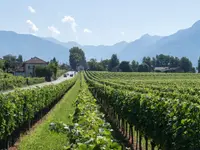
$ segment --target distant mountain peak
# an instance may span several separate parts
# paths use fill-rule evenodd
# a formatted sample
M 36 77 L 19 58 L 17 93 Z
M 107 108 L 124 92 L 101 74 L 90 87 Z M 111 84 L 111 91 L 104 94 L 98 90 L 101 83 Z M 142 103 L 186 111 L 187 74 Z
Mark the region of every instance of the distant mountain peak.
M 61 62 L 67 62 L 68 60 L 69 53 L 69 49 L 61 45 L 45 40 L 44 39 L 37 36 L 34 36 L 30 34 L 19 34 L 15 32 L 11 31 L 0 31 L 0 50 L 1 56 L 7 55 L 8 54 L 17 55 L 21 54 L 22 55 L 24 59 L 29 59 L 35 56 L 36 56 L 47 61 L 51 60 L 54 56 L 55 57 Z
M 129 43 L 125 41 L 120 41 L 122 42 L 119 42 L 113 45 L 113 46 L 116 45 L 124 45 Z
M 61 45 L 69 49 L 73 47 L 81 47 L 81 45 L 73 41 L 69 41 L 65 43 L 66 42 L 61 42 L 58 40 L 52 37 L 44 37 L 46 38 L 42 38 L 44 39 L 51 42 Z
M 163 37 L 161 36 L 155 35 L 145 34 L 143 35 L 142 35 L 140 39 L 145 39 L 154 38 L 158 38 L 158 39 Z
M 148 34 L 145 34 L 141 36 L 141 38 L 145 38 L 152 37 L 152 36 Z
M 192 27 L 193 29 L 195 27 L 200 28 L 200 20 L 199 20 L 193 24 Z

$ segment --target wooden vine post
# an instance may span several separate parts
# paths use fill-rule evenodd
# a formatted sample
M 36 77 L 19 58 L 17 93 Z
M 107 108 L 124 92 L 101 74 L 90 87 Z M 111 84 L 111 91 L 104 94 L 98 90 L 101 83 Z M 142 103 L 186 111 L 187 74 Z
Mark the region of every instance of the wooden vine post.
M 155 146 L 156 146 L 154 141 L 151 141 L 151 150 L 155 150 Z
M 149 137 L 145 136 L 145 150 L 148 150 L 148 138 Z

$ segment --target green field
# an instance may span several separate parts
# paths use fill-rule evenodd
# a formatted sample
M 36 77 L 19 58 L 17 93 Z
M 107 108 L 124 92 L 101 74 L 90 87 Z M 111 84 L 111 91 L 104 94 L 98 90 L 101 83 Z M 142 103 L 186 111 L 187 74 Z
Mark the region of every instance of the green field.
M 8 130 L 14 131 L 13 127 L 17 128 L 19 121 L 22 125 L 24 119 L 28 119 L 29 114 L 37 113 L 44 108 L 61 97 L 65 92 L 65 95 L 35 127 L 30 130 L 27 135 L 22 135 L 19 142 L 18 149 L 23 150 L 50 150 L 70 149 L 77 150 L 91 150 L 95 149 L 118 150 L 125 148 L 125 146 L 132 147 L 137 150 L 141 149 L 184 150 L 195 150 L 200 148 L 200 75 L 187 73 L 144 73 L 100 72 L 90 72 L 88 71 L 80 73 L 75 78 L 66 81 L 57 85 L 47 86 L 36 90 L 20 91 L 9 95 L 0 97 L 1 102 L 4 102 L 2 106 L 11 114 L 7 117 L 5 111 L 2 110 L 3 117 L 3 121 L 8 123 L 7 127 L 3 122 L 0 124 L 6 132 L 1 131 L 2 139 L 9 135 Z M 22 97 L 27 97 L 29 101 L 24 101 Z M 29 112 L 25 113 L 24 107 L 28 108 Z M 25 114 L 23 117 L 20 117 L 21 112 Z M 9 101 L 5 102 L 5 98 L 9 98 Z M 30 95 L 33 91 L 36 96 Z M 18 98 L 14 101 L 12 99 L 12 97 Z M 17 110 L 19 111 L 15 117 Z M 121 134 L 119 139 L 118 134 Z
M 147 143 L 153 140 L 153 145 L 157 145 L 162 149 L 200 149 L 200 91 L 200 74 L 190 74 L 154 73 L 119 73 L 97 72 L 86 72 L 85 75 L 87 81 L 93 92 L 102 103 L 109 113 L 114 113 L 113 119 L 119 119 L 119 127 L 129 131 L 129 125 L 132 125 L 141 136 L 140 140 L 137 139 L 140 137 L 134 137 L 139 141 L 145 137 L 147 137 Z M 125 122 L 129 122 L 127 126 Z

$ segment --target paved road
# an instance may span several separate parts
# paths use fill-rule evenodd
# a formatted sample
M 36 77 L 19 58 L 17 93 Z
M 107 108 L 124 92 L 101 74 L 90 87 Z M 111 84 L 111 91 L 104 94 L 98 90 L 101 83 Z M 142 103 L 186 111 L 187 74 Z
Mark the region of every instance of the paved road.
M 64 77 L 62 74 L 62 76 L 58 78 L 58 79 L 51 82 L 46 82 L 38 84 L 36 84 L 24 87 L 18 88 L 16 89 L 25 89 L 23 90 L 28 89 L 39 87 L 42 87 L 47 85 L 51 85 L 58 84 L 66 80 L 73 78 L 74 77 L 69 77 L 71 76 Z M 1 93 L 5 94 L 8 93 L 12 92 L 15 90 L 8 90 L 10 91 L 6 91 L 0 92 Z M 75 72 L 74 71 L 70 71 L 66 73 L 71 74 L 73 74 L 73 76 L 75 75 Z

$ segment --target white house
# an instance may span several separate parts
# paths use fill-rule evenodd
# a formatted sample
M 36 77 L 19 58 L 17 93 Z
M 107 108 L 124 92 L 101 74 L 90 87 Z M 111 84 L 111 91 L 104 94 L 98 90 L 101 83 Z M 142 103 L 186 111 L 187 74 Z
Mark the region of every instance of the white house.
M 36 66 L 47 66 L 48 64 L 48 63 L 41 59 L 37 57 L 34 57 L 29 60 L 25 62 L 24 61 L 23 67 L 24 65 L 24 72 L 25 76 L 35 76 L 35 70 Z

